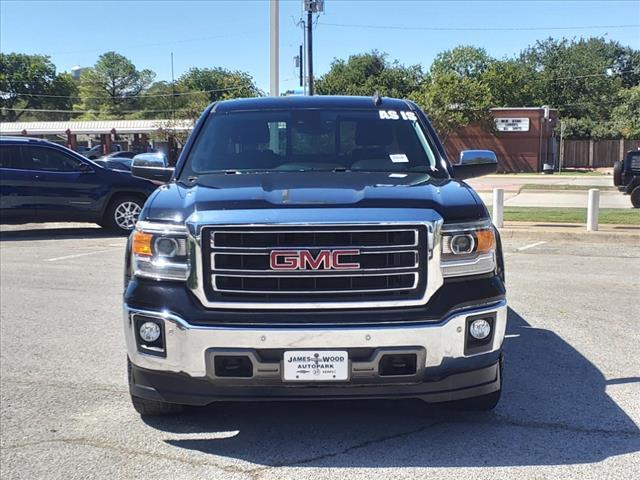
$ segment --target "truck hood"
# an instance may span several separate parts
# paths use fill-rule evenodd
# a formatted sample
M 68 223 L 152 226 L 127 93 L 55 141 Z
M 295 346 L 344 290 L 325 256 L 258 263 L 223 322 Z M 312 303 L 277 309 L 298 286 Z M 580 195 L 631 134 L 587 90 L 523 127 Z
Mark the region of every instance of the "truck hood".
M 487 211 L 477 194 L 465 183 L 457 180 L 433 178 L 423 173 L 318 172 L 268 172 L 260 173 L 202 175 L 193 186 L 175 183 L 161 187 L 149 198 L 140 218 L 146 220 L 182 222 L 194 212 L 241 209 L 324 208 L 413 208 L 432 209 L 439 213 L 447 222 L 473 220 L 487 217 Z

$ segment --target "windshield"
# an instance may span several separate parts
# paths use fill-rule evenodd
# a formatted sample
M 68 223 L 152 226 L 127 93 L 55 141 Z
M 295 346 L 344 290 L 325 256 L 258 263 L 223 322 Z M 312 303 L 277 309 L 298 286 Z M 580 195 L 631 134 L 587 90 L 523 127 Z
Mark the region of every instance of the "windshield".
M 185 165 L 181 177 L 220 172 L 283 171 L 332 171 L 415 172 L 431 173 L 437 171 L 436 157 L 416 118 L 416 114 L 411 111 L 369 110 L 323 110 L 301 109 L 297 110 L 249 111 L 214 114 L 207 121 L 197 139 Z

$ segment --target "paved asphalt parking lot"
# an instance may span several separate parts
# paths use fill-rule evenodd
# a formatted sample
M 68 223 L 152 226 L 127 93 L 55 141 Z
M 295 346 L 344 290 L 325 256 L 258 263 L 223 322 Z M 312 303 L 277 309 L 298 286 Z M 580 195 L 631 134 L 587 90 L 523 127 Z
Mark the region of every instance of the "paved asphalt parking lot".
M 343 402 L 222 404 L 192 410 L 174 419 L 141 419 L 130 406 L 126 383 L 124 343 L 120 305 L 124 239 L 84 225 L 69 228 L 3 227 L 0 246 L 1 280 L 1 479 L 87 479 L 91 478 L 182 479 L 352 479 L 356 478 L 563 479 L 640 478 L 640 306 L 640 247 L 635 245 L 590 244 L 586 235 L 583 243 L 550 242 L 532 246 L 544 239 L 512 240 L 505 244 L 510 306 L 503 399 L 494 412 L 477 414 L 453 412 L 416 401 L 349 401 Z

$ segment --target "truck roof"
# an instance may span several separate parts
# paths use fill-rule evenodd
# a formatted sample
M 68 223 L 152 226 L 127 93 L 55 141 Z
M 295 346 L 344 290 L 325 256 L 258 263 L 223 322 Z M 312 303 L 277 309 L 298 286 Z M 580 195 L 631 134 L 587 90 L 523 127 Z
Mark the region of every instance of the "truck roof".
M 236 99 L 222 101 L 216 104 L 214 111 L 219 112 L 225 112 L 247 110 L 308 108 L 317 109 L 373 109 L 377 110 L 386 108 L 391 109 L 410 109 L 410 103 L 405 100 L 385 97 L 380 97 L 381 102 L 376 104 L 373 96 L 369 97 L 359 96 L 327 96 L 318 95 L 314 96 L 295 96 L 273 97 L 263 97 Z

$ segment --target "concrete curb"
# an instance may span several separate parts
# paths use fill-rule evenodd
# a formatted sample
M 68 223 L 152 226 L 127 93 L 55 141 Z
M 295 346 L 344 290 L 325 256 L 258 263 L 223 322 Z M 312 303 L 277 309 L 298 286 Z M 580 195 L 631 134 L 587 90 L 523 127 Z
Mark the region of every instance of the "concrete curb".
M 640 227 L 635 226 L 613 225 L 601 225 L 601 230 L 593 232 L 586 231 L 586 225 L 582 224 L 559 224 L 555 225 L 547 223 L 541 224 L 522 222 L 509 222 L 500 230 L 501 238 L 508 239 L 561 240 L 561 241 L 595 243 L 615 243 L 635 245 L 640 246 Z
M 532 189 L 521 187 L 518 193 L 539 194 L 572 194 L 581 193 L 588 194 L 589 189 L 598 189 L 601 195 L 606 195 L 610 194 L 615 195 L 621 195 L 621 192 L 611 189 L 606 190 L 601 187 L 603 186 L 588 186 L 587 188 L 581 189 L 538 189 Z
M 613 174 L 606 173 L 594 175 L 577 174 L 575 175 L 545 175 L 541 173 L 528 173 L 526 174 L 494 174 L 486 175 L 486 178 L 514 179 L 525 178 L 542 178 L 557 179 L 559 178 L 572 180 L 573 179 L 598 178 L 607 177 L 611 178 Z

